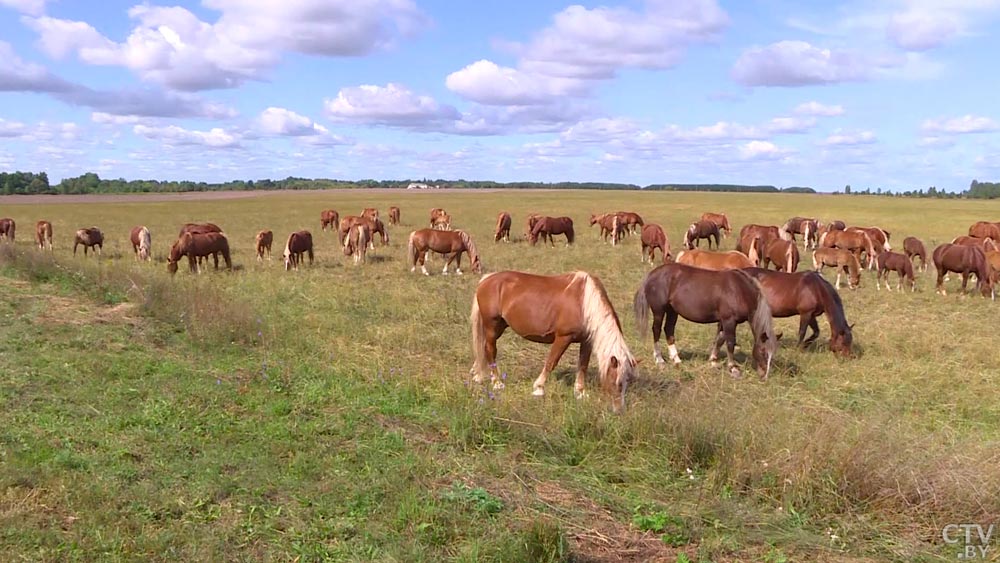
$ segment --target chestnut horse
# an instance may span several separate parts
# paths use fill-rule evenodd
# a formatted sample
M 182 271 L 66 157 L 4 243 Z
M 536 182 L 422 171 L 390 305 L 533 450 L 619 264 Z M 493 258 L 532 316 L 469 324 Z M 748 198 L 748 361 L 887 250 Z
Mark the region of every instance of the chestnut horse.
M 873 269 L 874 265 L 874 261 L 877 254 L 874 242 L 867 232 L 863 230 L 846 230 L 844 231 L 829 231 L 820 238 L 819 244 L 821 248 L 836 248 L 846 250 L 852 253 L 860 264 L 862 257 L 862 253 L 867 253 L 868 259 L 868 268 Z
M 14 220 L 10 218 L 2 218 L 0 221 L 0 241 L 6 240 L 8 242 L 14 242 L 15 238 L 16 224 Z
M 996 250 L 1000 250 L 1000 246 L 998 246 L 995 240 L 991 238 L 981 238 L 962 235 L 952 240 L 951 244 L 966 246 L 976 246 L 981 248 L 985 251 Z
M 779 227 L 775 226 L 768 226 L 756 224 L 747 224 L 742 227 L 739 234 L 739 238 L 736 250 L 748 254 L 748 249 L 747 244 L 755 238 L 759 239 L 757 249 L 759 254 L 771 240 L 780 239 Z
M 310 232 L 306 230 L 302 230 L 289 234 L 283 254 L 286 272 L 293 269 L 297 271 L 305 256 L 308 255 L 310 267 L 314 263 L 313 242 L 312 236 Z
M 422 229 L 411 232 L 408 243 L 408 256 L 411 267 L 411 272 L 415 272 L 418 262 L 424 275 L 429 275 L 424 264 L 428 250 L 445 255 L 446 259 L 442 274 L 447 276 L 449 264 L 456 260 L 456 273 L 461 275 L 461 256 L 463 252 L 467 253 L 472 264 L 472 272 L 481 273 L 482 267 L 477 249 L 471 237 L 464 231 L 442 231 L 431 229 Z
M 151 261 L 151 236 L 147 227 L 143 226 L 135 226 L 130 232 L 130 240 L 137 261 L 142 260 Z
M 753 232 L 748 232 L 740 236 L 736 246 L 738 252 L 742 253 L 752 260 L 755 266 L 760 266 L 762 261 L 763 245 L 762 239 L 760 235 Z M 771 240 L 780 240 L 778 239 L 768 239 Z
M 773 261 L 776 270 L 791 273 L 795 272 L 798 268 L 800 260 L 800 254 L 797 246 L 794 241 L 775 239 L 767 245 L 762 254 L 763 266 L 766 270 Z
M 355 265 L 362 263 L 366 263 L 366 254 L 372 238 L 372 233 L 368 222 L 362 221 L 349 228 L 347 233 L 343 236 L 343 251 L 346 256 L 353 256 Z
M 839 220 L 833 220 L 825 224 L 821 222 L 817 222 L 817 244 L 822 239 L 823 235 L 831 231 L 841 231 L 846 230 L 846 222 Z
M 992 294 L 993 290 L 986 259 L 985 253 L 979 246 L 967 246 L 944 243 L 933 250 L 932 258 L 937 271 L 936 291 L 943 295 L 947 294 L 943 286 L 944 276 L 949 272 L 961 273 L 962 279 L 962 294 L 966 293 L 969 276 L 974 273 L 977 277 L 977 287 L 983 295 Z
M 52 242 L 53 238 L 52 233 L 52 225 L 49 221 L 41 220 L 36 223 L 36 241 L 40 250 L 47 249 L 51 251 L 53 248 Z
M 260 230 L 255 237 L 255 249 L 258 262 L 262 262 L 266 252 L 267 260 L 271 261 L 271 252 L 273 241 L 273 232 L 270 230 Z
M 817 239 L 818 224 L 817 220 L 813 218 L 794 217 L 790 219 L 779 228 L 779 235 L 782 239 L 794 242 L 796 233 L 803 236 L 803 250 L 807 250 L 810 248 L 816 248 L 818 237 Z
M 685 232 L 683 239 L 682 246 L 690 250 L 700 245 L 700 239 L 708 239 L 708 248 L 712 249 L 712 240 L 714 239 L 716 248 L 718 248 L 720 239 L 719 226 L 711 221 L 700 220 L 691 224 Z
M 186 223 L 181 229 L 178 236 L 179 237 L 186 233 L 199 234 L 204 234 L 213 232 L 218 233 L 224 232 L 219 226 L 211 223 Z
M 400 225 L 400 208 L 395 206 L 390 206 L 388 212 L 389 210 L 389 225 Z
M 200 269 L 197 258 L 212 256 L 215 261 L 215 268 L 218 269 L 218 254 L 222 254 L 228 270 L 232 269 L 229 245 L 226 236 L 220 232 L 195 233 L 191 232 L 186 232 L 179 237 L 171 247 L 168 257 L 167 270 L 174 275 L 178 269 L 178 262 L 182 257 L 187 256 L 191 273 L 200 273 Z
M 627 234 L 635 234 L 644 224 L 643 220 L 640 215 L 634 212 L 623 211 L 619 211 L 615 213 L 619 219 L 619 220 L 624 226 L 623 228 L 627 230 Z
M 869 235 L 872 240 L 875 247 L 882 249 L 876 251 L 876 254 L 882 250 L 891 251 L 892 248 L 889 242 L 890 234 L 888 231 L 878 227 L 850 227 L 845 231 L 850 232 L 863 232 Z
M 377 208 L 364 208 L 360 216 L 367 218 L 372 221 L 374 221 L 379 218 L 379 212 Z
M 568 246 L 574 242 L 574 232 L 572 219 L 568 217 L 555 217 L 543 216 L 538 218 L 529 236 L 529 241 L 531 245 L 535 245 L 539 237 L 547 238 L 554 247 L 553 235 L 565 234 Z
M 853 326 L 847 323 L 842 301 L 838 293 L 830 283 L 818 273 L 811 271 L 791 273 L 772 271 L 760 268 L 749 268 L 744 271 L 759 281 L 774 318 L 785 318 L 799 315 L 798 346 L 806 347 L 817 339 L 820 333 L 817 317 L 825 313 L 830 326 L 831 336 L 829 342 L 830 352 L 849 358 L 852 354 Z M 811 335 L 806 339 L 806 328 L 812 329 Z
M 659 249 L 662 254 L 663 263 L 668 263 L 671 256 L 669 242 L 666 235 L 661 227 L 656 224 L 645 224 L 641 230 L 641 256 L 642 262 L 646 261 L 647 255 L 651 264 L 653 263 L 655 256 L 655 249 Z
M 339 228 L 340 220 L 339 213 L 335 210 L 329 209 L 321 212 L 321 230 L 326 231 L 327 227 L 329 227 L 331 231 L 335 231 Z
M 728 237 L 731 233 L 731 228 L 726 214 L 722 213 L 717 213 L 707 212 L 702 214 L 703 215 L 699 218 L 704 221 L 710 221 L 716 224 L 725 237 Z
M 99 228 L 95 226 L 93 227 L 80 229 L 76 231 L 75 236 L 73 254 L 76 255 L 78 246 L 82 245 L 84 249 L 84 255 L 86 256 L 89 248 L 94 250 L 96 257 L 102 253 L 103 243 L 103 234 Z
M 904 279 L 909 284 L 911 291 L 916 291 L 915 284 L 915 277 L 912 263 L 909 257 L 903 254 L 890 251 L 883 251 L 878 255 L 876 260 L 877 268 L 877 275 L 876 280 L 877 286 L 877 290 L 880 290 L 880 283 L 883 279 L 888 290 L 893 291 L 889 279 L 889 271 L 895 271 L 899 277 L 898 290 L 903 292 L 903 283 Z
M 715 252 L 711 251 L 703 251 L 699 249 L 683 250 L 676 256 L 676 262 L 678 263 L 710 270 L 724 270 L 748 268 L 756 265 L 756 256 L 750 257 L 736 251 Z
M 387 246 L 389 242 L 388 232 L 385 228 L 384 223 L 379 219 L 372 220 L 366 217 L 352 216 L 346 216 L 341 220 L 339 228 L 339 236 L 342 244 L 344 243 L 346 236 L 353 227 L 363 223 L 368 227 L 369 235 L 367 242 L 368 246 L 371 250 L 375 250 L 374 241 L 374 236 L 377 232 L 380 236 L 383 246 Z
M 837 272 L 836 288 L 840 290 L 840 283 L 842 272 L 848 274 L 848 285 L 850 289 L 855 289 L 860 285 L 861 277 L 860 270 L 861 272 L 860 262 L 855 254 L 845 249 L 821 247 L 813 252 L 813 265 L 815 270 L 821 273 L 826 266 L 831 266 L 835 268 Z
M 503 211 L 498 214 L 494 240 L 496 242 L 503 240 L 510 243 L 510 230 L 512 222 L 512 217 L 507 211 Z
M 447 214 L 443 208 L 433 208 L 430 212 L 430 228 L 441 228 L 446 230 L 450 229 L 450 215 Z
M 919 257 L 921 262 L 920 271 L 926 271 L 927 267 L 927 252 L 924 243 L 918 238 L 910 236 L 905 238 L 903 241 L 903 249 L 908 259 L 912 260 L 915 257 Z
M 654 357 L 657 364 L 665 363 L 659 345 L 661 329 L 666 333 L 669 355 L 674 364 L 680 364 L 681 360 L 676 348 L 674 335 L 678 316 L 699 324 L 717 323 L 718 331 L 708 360 L 715 366 L 720 346 L 725 342 L 730 373 L 735 377 L 742 375 L 734 359 L 737 324 L 749 321 L 754 338 L 752 352 L 753 364 L 762 379 L 767 379 L 774 354 L 778 347 L 780 336 L 774 333 L 770 308 L 760 283 L 742 270 L 711 271 L 676 263 L 659 266 L 646 275 L 635 295 L 633 305 L 638 328 L 644 330 L 651 310 L 653 317 L 652 329 L 654 345 Z
M 996 285 L 1000 282 L 1000 251 L 994 250 L 985 252 L 988 268 L 990 272 L 991 294 L 993 300 L 995 300 Z
M 606 243 L 608 236 L 612 234 L 614 227 L 614 222 L 615 214 L 609 213 L 603 214 L 591 214 L 590 219 L 590 226 L 598 225 L 600 229 L 599 237 Z
M 472 343 L 474 359 L 471 375 L 477 383 L 489 376 L 495 389 L 505 385 L 496 373 L 497 341 L 508 327 L 527 340 L 538 343 L 551 344 L 543 369 L 533 385 L 533 396 L 544 396 L 547 379 L 571 343 L 579 343 L 579 357 L 574 392 L 578 399 L 586 396 L 585 379 L 592 354 L 597 356 L 600 383 L 611 399 L 614 412 L 624 411 L 627 387 L 635 377 L 637 363 L 626 344 L 618 317 L 600 280 L 583 271 L 560 275 L 546 276 L 510 271 L 484 275 L 478 284 L 471 306 Z
M 1000 224 L 986 221 L 979 221 L 969 227 L 968 235 L 974 237 L 982 239 L 989 238 L 996 240 L 1000 240 Z

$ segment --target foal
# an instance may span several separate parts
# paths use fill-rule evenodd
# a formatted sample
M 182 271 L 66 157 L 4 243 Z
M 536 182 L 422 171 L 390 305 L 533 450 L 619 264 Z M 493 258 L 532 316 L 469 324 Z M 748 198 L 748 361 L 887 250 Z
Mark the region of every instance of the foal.
M 898 290 L 902 292 L 904 278 L 910 286 L 911 291 L 915 291 L 915 280 L 913 266 L 911 261 L 906 255 L 889 251 L 883 251 L 877 257 L 877 275 L 876 280 L 877 286 L 877 290 L 880 290 L 880 281 L 884 279 L 886 285 L 888 290 L 893 291 L 889 279 L 889 272 L 894 271 L 898 273 L 899 277 Z

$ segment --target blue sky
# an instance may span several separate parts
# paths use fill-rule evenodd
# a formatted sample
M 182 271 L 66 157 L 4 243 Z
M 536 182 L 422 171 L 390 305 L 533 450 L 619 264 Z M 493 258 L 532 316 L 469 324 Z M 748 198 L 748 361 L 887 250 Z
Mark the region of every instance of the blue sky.
M 993 53 L 1000 52 L 1000 37 L 990 33 L 1000 19 L 1000 0 L 879 0 L 835 2 L 667 0 L 568 3 L 552 1 L 336 0 L 212 0 L 154 3 L 66 0 L 0 0 L 0 170 L 48 170 L 52 181 L 94 170 L 104 177 L 218 180 L 295 176 L 358 179 L 444 178 L 651 183 L 741 183 L 812 186 L 824 191 L 852 187 L 965 189 L 971 180 L 1000 178 L 1000 115 Z

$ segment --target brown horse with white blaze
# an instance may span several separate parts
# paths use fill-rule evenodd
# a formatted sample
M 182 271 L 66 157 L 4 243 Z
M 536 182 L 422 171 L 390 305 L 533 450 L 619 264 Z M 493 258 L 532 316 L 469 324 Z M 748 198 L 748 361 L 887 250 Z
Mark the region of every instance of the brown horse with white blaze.
M 306 230 L 302 230 L 289 234 L 283 254 L 286 271 L 293 270 L 298 270 L 299 266 L 303 261 L 305 255 L 308 255 L 310 265 L 314 263 L 313 241 L 311 233 Z
M 273 232 L 270 230 L 260 230 L 255 237 L 255 248 L 257 260 L 258 262 L 262 262 L 266 253 L 267 260 L 271 261 L 271 252 L 273 241 Z
M 484 275 L 477 286 L 471 307 L 472 341 L 474 361 L 471 373 L 475 381 L 483 382 L 488 375 L 496 389 L 505 386 L 496 374 L 497 341 L 508 328 L 529 341 L 551 345 L 543 369 L 533 385 L 533 396 L 544 396 L 547 379 L 569 346 L 575 342 L 580 345 L 574 394 L 578 399 L 586 396 L 585 378 L 592 355 L 596 355 L 599 367 L 599 377 L 603 390 L 610 396 L 613 410 L 617 412 L 624 410 L 627 387 L 634 378 L 637 364 L 626 344 L 618 317 L 599 279 L 583 271 L 553 276 L 546 276 L 510 271 Z
M 983 295 L 992 295 L 993 289 L 985 253 L 982 249 L 976 246 L 965 246 L 946 243 L 938 246 L 933 252 L 932 258 L 937 271 L 936 291 L 943 295 L 947 294 L 943 284 L 944 277 L 949 272 L 954 272 L 960 274 L 962 278 L 962 294 L 966 293 L 969 276 L 975 274 L 977 278 L 977 287 Z
M 645 264 L 647 256 L 651 265 L 654 261 L 656 248 L 661 251 L 663 263 L 668 263 L 671 257 L 670 245 L 666 235 L 662 228 L 656 224 L 647 224 L 642 227 L 640 236 L 641 240 L 641 259 Z
M 76 255 L 78 246 L 83 246 L 85 256 L 87 255 L 88 249 L 93 250 L 96 256 L 99 256 L 102 252 L 104 238 L 103 234 L 99 228 L 95 227 L 83 228 L 76 231 L 75 236 L 73 254 Z
M 710 221 L 714 223 L 718 226 L 724 237 L 728 237 L 731 233 L 731 228 L 726 213 L 718 213 L 706 212 L 701 215 L 700 219 L 704 221 Z
M 921 263 L 920 267 L 921 271 L 926 271 L 927 267 L 927 252 L 924 243 L 918 238 L 910 236 L 905 238 L 903 241 L 903 250 L 908 259 L 912 261 L 915 257 L 919 257 Z
M 130 241 L 132 245 L 136 260 L 138 261 L 142 260 L 147 261 L 151 260 L 151 237 L 149 229 L 144 226 L 134 226 L 130 232 Z
M 903 291 L 903 284 L 904 280 L 909 284 L 911 291 L 916 291 L 913 265 L 909 257 L 903 254 L 889 251 L 883 251 L 878 255 L 876 260 L 877 266 L 877 274 L 876 278 L 877 290 L 880 290 L 880 282 L 884 280 L 887 290 L 893 291 L 889 279 L 889 272 L 894 271 L 899 275 L 898 288 L 899 292 Z
M 718 225 L 711 221 L 699 220 L 689 226 L 685 232 L 682 245 L 689 250 L 701 245 L 699 240 L 704 239 L 708 240 L 708 248 L 712 249 L 712 241 L 714 240 L 717 249 L 719 246 L 720 235 Z
M 47 250 L 52 251 L 53 247 L 52 243 L 53 239 L 52 231 L 52 224 L 48 221 L 42 220 L 37 222 L 35 231 L 36 235 L 36 242 L 40 250 Z
M 532 246 L 536 244 L 540 236 L 544 239 L 547 237 L 552 247 L 554 245 L 553 235 L 564 234 L 567 239 L 567 246 L 573 244 L 574 240 L 574 231 L 572 218 L 566 217 L 554 217 L 545 216 L 538 217 L 529 236 L 529 241 Z
M 461 275 L 461 256 L 463 252 L 468 253 L 473 273 L 481 273 L 482 269 L 480 258 L 475 244 L 470 236 L 464 231 L 442 231 L 431 229 L 421 229 L 411 232 L 408 243 L 408 260 L 411 265 L 411 272 L 415 272 L 418 263 L 424 275 L 429 275 L 425 265 L 427 252 L 431 251 L 445 255 L 446 259 L 442 274 L 447 276 L 449 265 L 455 260 L 456 268 L 455 273 Z
M 512 217 L 507 211 L 503 211 L 498 214 L 495 232 L 494 241 L 497 242 L 503 240 L 510 243 L 510 230 L 512 223 Z
M 232 265 L 228 240 L 224 234 L 220 232 L 197 233 L 187 232 L 179 237 L 172 246 L 169 253 L 167 267 L 170 274 L 175 274 L 178 269 L 178 263 L 182 257 L 186 256 L 189 262 L 190 272 L 195 273 L 200 273 L 200 268 L 198 264 L 198 258 L 212 256 L 215 261 L 215 269 L 218 269 L 218 254 L 222 255 L 225 261 L 227 270 L 232 270 Z
M 770 308 L 760 283 L 742 270 L 711 271 L 676 263 L 659 266 L 646 275 L 635 295 L 633 304 L 638 328 L 644 331 L 651 311 L 653 316 L 652 330 L 654 345 L 654 357 L 657 364 L 665 363 L 659 344 L 661 330 L 666 333 L 669 355 L 673 364 L 680 364 L 681 360 L 675 345 L 675 328 L 679 316 L 698 324 L 717 324 L 718 331 L 708 359 L 715 366 L 720 348 L 725 342 L 730 373 L 736 378 L 742 374 L 734 359 L 737 325 L 749 321 L 753 335 L 752 361 L 761 379 L 766 380 L 781 336 L 774 333 Z

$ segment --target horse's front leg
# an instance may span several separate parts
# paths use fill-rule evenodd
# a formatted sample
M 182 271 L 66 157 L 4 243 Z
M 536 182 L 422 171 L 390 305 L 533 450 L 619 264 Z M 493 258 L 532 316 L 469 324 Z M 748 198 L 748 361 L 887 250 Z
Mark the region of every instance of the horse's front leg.
M 567 336 L 558 337 L 554 340 L 547 357 L 542 372 L 533 384 L 533 395 L 538 396 L 544 396 L 545 392 L 544 388 L 548 376 L 558 363 L 561 357 L 571 343 L 572 338 Z
M 585 398 L 587 395 L 585 388 L 585 379 L 589 364 L 592 352 L 592 347 L 589 341 L 585 341 L 580 344 L 578 363 L 578 367 L 574 389 L 575 398 L 580 399 Z

